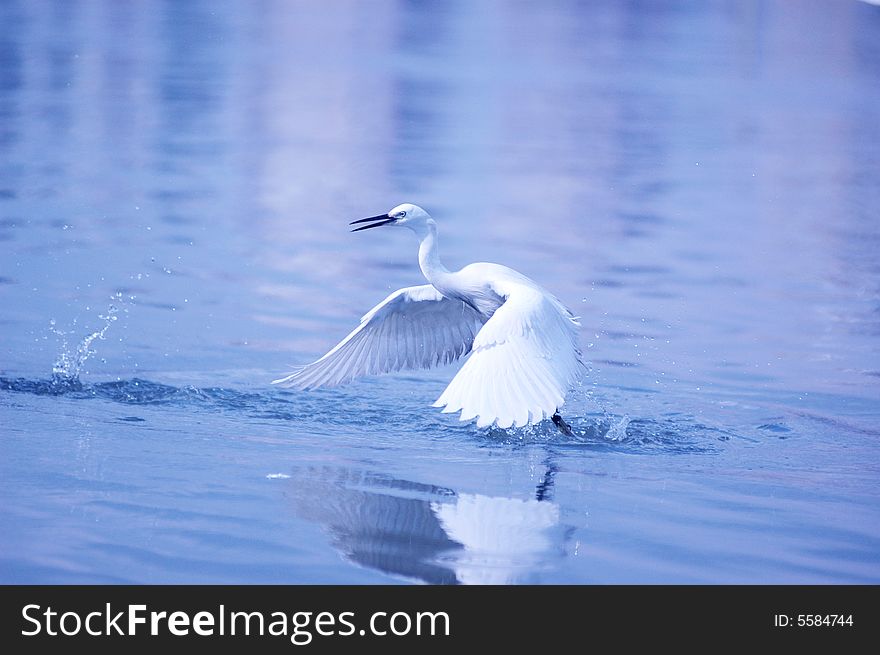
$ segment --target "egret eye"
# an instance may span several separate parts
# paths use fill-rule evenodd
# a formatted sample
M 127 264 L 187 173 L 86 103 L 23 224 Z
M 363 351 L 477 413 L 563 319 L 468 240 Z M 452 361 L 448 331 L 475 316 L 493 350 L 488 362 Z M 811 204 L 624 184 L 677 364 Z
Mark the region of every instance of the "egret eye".
M 406 215 L 406 211 L 402 211 L 398 213 L 396 217 L 399 219 L 400 218 L 404 218 Z

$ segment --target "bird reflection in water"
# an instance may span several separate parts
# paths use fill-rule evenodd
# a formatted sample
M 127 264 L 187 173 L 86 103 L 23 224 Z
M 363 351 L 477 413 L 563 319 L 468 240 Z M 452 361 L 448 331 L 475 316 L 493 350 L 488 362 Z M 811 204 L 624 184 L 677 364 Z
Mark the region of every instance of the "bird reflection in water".
M 539 574 L 552 568 L 564 557 L 566 534 L 571 531 L 561 524 L 559 506 L 552 501 L 554 467 L 550 464 L 532 498 L 493 497 L 472 493 L 457 493 L 450 489 L 347 468 L 315 467 L 294 470 L 289 481 L 294 511 L 300 517 L 319 524 L 330 534 L 332 545 L 352 562 L 393 575 L 434 584 L 507 584 L 531 582 Z

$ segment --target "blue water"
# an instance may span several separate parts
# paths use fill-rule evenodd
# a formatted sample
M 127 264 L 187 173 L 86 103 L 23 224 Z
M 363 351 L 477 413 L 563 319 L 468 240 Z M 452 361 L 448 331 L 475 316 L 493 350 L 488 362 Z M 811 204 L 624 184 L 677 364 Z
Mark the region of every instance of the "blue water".
M 880 7 L 863 2 L 541 3 L 44 2 L 4 0 L 0 16 L 0 582 L 587 583 L 879 583 L 880 562 Z M 421 282 L 412 235 L 397 231 L 349 234 L 347 222 L 414 201 L 436 215 L 447 265 L 496 260 L 539 280 L 583 318 L 582 345 L 592 372 L 564 406 L 574 437 L 543 425 L 524 431 L 478 430 L 430 407 L 456 368 L 373 378 L 335 390 L 289 393 L 267 382 L 326 351 L 390 290 Z

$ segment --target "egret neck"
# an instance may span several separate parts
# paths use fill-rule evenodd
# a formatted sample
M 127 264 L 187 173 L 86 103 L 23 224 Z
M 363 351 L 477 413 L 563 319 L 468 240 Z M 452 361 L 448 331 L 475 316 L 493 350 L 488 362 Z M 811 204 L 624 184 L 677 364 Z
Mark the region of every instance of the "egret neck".
M 419 251 L 419 265 L 424 276 L 434 287 L 441 291 L 446 285 L 450 271 L 440 262 L 438 243 L 438 237 L 436 223 L 433 219 L 429 219 L 419 226 L 412 226 L 417 236 L 420 240 Z

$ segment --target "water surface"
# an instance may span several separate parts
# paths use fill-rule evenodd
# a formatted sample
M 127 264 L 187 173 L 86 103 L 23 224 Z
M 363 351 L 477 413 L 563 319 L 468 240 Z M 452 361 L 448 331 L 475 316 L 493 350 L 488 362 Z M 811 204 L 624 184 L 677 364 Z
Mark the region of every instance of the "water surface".
M 880 8 L 866 3 L 548 3 L 30 2 L 7 0 L 0 13 L 0 582 L 573 583 L 880 582 L 880 220 Z M 446 265 L 501 261 L 540 281 L 583 318 L 582 344 L 592 372 L 564 407 L 575 438 L 543 425 L 524 431 L 479 430 L 429 408 L 456 368 L 375 378 L 330 391 L 288 392 L 267 385 L 290 365 L 320 356 L 391 290 L 420 282 L 413 237 L 404 231 L 348 233 L 347 221 L 415 201 L 438 218 Z

